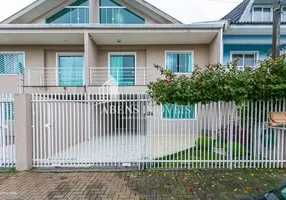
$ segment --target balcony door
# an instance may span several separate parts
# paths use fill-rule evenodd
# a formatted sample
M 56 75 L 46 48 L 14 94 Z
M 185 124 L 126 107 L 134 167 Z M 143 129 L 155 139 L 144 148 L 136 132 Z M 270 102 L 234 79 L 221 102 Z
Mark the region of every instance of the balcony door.
M 84 60 L 83 58 L 83 54 L 58 54 L 58 85 L 63 87 L 64 86 L 83 86 L 83 64 Z
M 127 86 L 132 86 L 136 84 L 135 82 L 135 78 L 136 70 L 135 72 L 136 58 L 136 54 L 134 53 L 109 53 L 109 78 L 112 85 Z

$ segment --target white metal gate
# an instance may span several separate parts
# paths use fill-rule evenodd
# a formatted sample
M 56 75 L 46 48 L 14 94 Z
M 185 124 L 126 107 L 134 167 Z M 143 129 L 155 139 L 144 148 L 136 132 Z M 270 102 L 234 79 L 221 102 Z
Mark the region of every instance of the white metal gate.
M 144 142 L 143 138 L 145 133 L 145 122 L 141 112 L 135 109 L 140 108 L 146 101 L 146 95 L 142 94 L 110 95 L 88 94 L 34 94 L 32 98 L 33 116 L 33 165 L 36 167 L 102 167 L 120 167 L 124 166 L 129 167 L 135 166 L 140 168 L 140 163 L 144 156 Z
M 177 105 L 157 105 L 151 101 L 147 94 L 33 94 L 32 98 L 33 116 L 33 167 L 113 167 L 163 168 L 185 169 L 196 168 L 273 168 L 284 167 L 285 160 L 285 141 L 286 135 L 284 129 L 265 126 L 268 113 L 272 111 L 286 111 L 286 101 L 248 102 L 238 106 L 231 102 L 220 102 L 203 105 L 202 104 L 181 106 Z
M 14 167 L 16 159 L 15 158 L 15 147 L 14 126 L 14 102 L 13 95 L 11 94 L 0 94 L 0 167 L 8 168 L 10 167 Z

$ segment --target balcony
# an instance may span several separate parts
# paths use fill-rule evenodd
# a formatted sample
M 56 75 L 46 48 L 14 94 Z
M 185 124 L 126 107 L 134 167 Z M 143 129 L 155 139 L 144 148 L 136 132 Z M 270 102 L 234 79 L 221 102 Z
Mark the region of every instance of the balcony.
M 140 67 L 132 68 L 134 67 L 115 68 L 109 69 L 111 68 L 103 67 L 98 67 L 96 68 L 89 68 L 89 85 L 94 86 L 100 86 L 104 84 L 109 79 L 111 79 L 107 77 L 111 77 L 113 79 L 110 82 L 111 85 L 126 86 L 143 86 L 147 84 L 148 83 L 148 79 L 147 68 L 145 67 Z
M 121 68 L 113 68 L 111 69 L 107 67 L 92 67 L 94 68 L 89 68 L 85 73 L 85 69 L 81 68 L 26 68 L 23 78 L 23 85 L 26 87 L 81 87 L 86 85 L 89 86 L 101 86 L 107 83 L 107 81 L 110 85 L 125 86 L 144 86 L 148 84 L 148 71 L 146 67 L 141 67 L 131 68 L 127 67 Z

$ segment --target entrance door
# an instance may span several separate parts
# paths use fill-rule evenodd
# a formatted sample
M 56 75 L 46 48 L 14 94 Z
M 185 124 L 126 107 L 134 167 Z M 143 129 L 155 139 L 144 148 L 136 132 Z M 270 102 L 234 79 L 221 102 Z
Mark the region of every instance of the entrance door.
M 116 81 L 116 85 L 123 86 L 131 86 L 135 85 L 135 53 L 113 53 L 109 57 L 110 60 L 109 73 L 112 79 Z M 111 84 L 115 85 L 114 83 Z
M 59 80 L 58 82 L 59 86 L 83 86 L 83 55 L 79 55 L 59 55 L 58 58 L 58 74 Z

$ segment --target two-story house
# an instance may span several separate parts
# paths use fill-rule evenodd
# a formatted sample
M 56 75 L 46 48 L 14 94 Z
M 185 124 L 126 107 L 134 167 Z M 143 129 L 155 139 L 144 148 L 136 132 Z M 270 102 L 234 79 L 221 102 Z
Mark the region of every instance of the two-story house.
M 224 59 L 224 64 L 235 59 L 239 58 L 238 66 L 241 70 L 245 65 L 254 67 L 257 63 L 256 61 L 265 59 L 267 55 L 271 55 L 272 47 L 272 29 L 273 7 L 273 1 L 267 0 L 245 0 L 240 4 L 224 17 L 223 16 L 222 20 L 228 20 L 229 22 L 227 29 L 224 33 L 223 39 L 224 47 L 224 51 L 223 55 Z M 285 24 L 286 20 L 286 5 L 282 7 L 281 28 L 281 46 L 282 50 L 285 46 L 286 40 L 286 28 Z
M 186 25 L 143 0 L 38 0 L 5 20 L 0 25 L 0 92 L 18 93 L 49 92 L 99 92 L 104 86 L 117 85 L 120 91 L 145 91 L 149 81 L 154 80 L 160 75 L 153 67 L 154 62 L 178 73 L 188 74 L 192 72 L 195 63 L 202 67 L 207 64 L 219 62 L 221 58 L 223 22 L 216 22 L 209 24 L 194 24 Z

